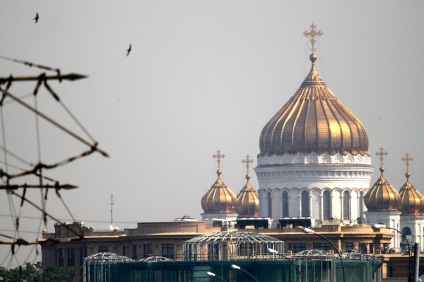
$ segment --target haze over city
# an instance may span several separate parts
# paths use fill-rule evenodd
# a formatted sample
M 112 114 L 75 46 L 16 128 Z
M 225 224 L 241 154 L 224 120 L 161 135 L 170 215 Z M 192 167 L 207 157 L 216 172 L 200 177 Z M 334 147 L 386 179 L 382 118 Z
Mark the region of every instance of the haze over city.
M 114 224 L 122 228 L 135 226 L 138 221 L 171 221 L 184 215 L 201 218 L 200 199 L 215 181 L 217 162 L 211 157 L 219 149 L 226 155 L 222 163 L 222 180 L 237 194 L 245 183 L 245 167 L 241 161 L 248 153 L 254 160 L 259 152 L 259 135 L 264 125 L 297 90 L 310 68 L 308 40 L 303 34 L 313 22 L 323 33 L 317 44 L 317 68 L 320 75 L 334 94 L 364 125 L 368 133 L 372 162 L 375 169 L 372 184 L 379 177 L 379 160 L 375 153 L 382 146 L 388 153 L 384 162 L 386 178 L 398 191 L 405 181 L 405 164 L 401 159 L 407 152 L 415 159 L 410 163 L 411 181 L 420 192 L 424 194 L 423 113 L 424 100 L 420 82 L 424 74 L 424 20 L 422 16 L 424 1 L 374 1 L 156 1 L 91 1 L 87 2 L 41 1 L 9 1 L 0 3 L 0 16 L 2 20 L 0 55 L 0 77 L 36 75 L 46 71 L 13 62 L 3 57 L 21 60 L 60 69 L 62 73 L 80 73 L 89 78 L 73 82 L 49 82 L 64 103 L 110 157 L 106 158 L 97 153 L 45 173 L 51 177 L 80 188 L 60 193 L 75 219 L 100 229 L 110 228 L 110 196 L 114 197 L 113 214 Z M 4 137 L 9 148 L 30 163 L 38 162 L 37 135 L 34 115 L 15 105 L 6 104 L 3 108 Z M 40 127 L 40 156 L 46 163 L 56 162 L 84 151 L 85 147 L 59 130 L 43 123 Z M 45 89 L 40 89 L 38 106 L 52 117 L 73 129 L 79 130 Z M 24 204 L 20 229 L 23 235 L 33 240 L 41 235 L 40 213 Z M 0 203 L 0 233 L 13 235 L 13 221 L 10 217 L 12 206 L 19 210 L 19 200 L 11 204 L 9 197 L 3 196 Z M 67 221 L 73 220 L 60 200 L 51 192 L 45 209 L 57 218 Z M 36 82 L 13 83 L 10 92 L 21 97 L 32 93 Z M 7 265 L 10 246 L 0 246 L 0 261 Z M 259 189 L 256 177 L 252 170 L 250 182 L 255 189 Z M 38 202 L 41 193 L 33 191 L 27 194 Z M 48 232 L 53 232 L 54 221 L 48 220 Z M 15 264 L 23 263 L 28 257 L 20 256 Z

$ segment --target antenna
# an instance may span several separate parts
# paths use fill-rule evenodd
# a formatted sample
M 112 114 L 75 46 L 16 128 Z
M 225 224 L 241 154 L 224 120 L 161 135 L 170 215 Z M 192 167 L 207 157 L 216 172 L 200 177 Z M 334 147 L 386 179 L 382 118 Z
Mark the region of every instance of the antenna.
M 110 208 L 111 216 L 111 226 L 113 226 L 113 207 L 114 203 L 113 194 L 111 194 L 110 202 L 111 210 Z

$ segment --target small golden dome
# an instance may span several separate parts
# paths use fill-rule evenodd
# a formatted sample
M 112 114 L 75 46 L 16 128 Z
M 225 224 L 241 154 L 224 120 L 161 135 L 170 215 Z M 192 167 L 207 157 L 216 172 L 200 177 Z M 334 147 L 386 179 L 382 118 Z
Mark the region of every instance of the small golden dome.
M 370 188 L 364 197 L 364 201 L 365 205 L 369 211 L 397 211 L 401 209 L 402 205 L 399 194 L 396 190 L 383 176 L 384 168 L 380 167 L 381 176 L 379 178 L 375 183 L 372 188 Z
M 202 198 L 201 203 L 203 209 L 205 213 L 227 213 L 234 212 L 237 200 L 236 196 L 225 183 L 221 180 L 220 176 L 222 172 L 219 167 L 217 171 L 218 178 L 215 182 Z
M 236 207 L 237 213 L 240 215 L 237 217 L 258 217 L 259 215 L 259 200 L 258 195 L 255 189 L 251 186 L 249 182 L 250 176 L 248 173 L 246 176 L 247 182 L 237 196 L 237 202 Z
M 406 172 L 405 175 L 407 179 L 405 183 L 401 188 L 399 193 L 402 206 L 401 210 L 403 215 L 421 215 L 424 211 L 424 198 L 409 180 L 410 174 L 409 172 Z

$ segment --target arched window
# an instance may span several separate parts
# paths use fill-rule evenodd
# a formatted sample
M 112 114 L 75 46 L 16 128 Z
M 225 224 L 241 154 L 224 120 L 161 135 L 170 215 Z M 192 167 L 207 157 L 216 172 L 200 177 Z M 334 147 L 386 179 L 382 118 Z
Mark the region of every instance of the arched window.
M 350 196 L 348 191 L 344 191 L 343 194 L 343 219 L 347 220 L 350 219 Z
M 323 219 L 326 220 L 330 220 L 331 218 L 331 196 L 330 191 L 326 190 L 323 194 Z
M 283 191 L 282 196 L 282 217 L 289 217 L 289 206 L 288 193 L 287 191 Z
M 309 217 L 310 215 L 309 199 L 309 195 L 308 191 L 303 191 L 301 194 L 301 202 L 302 212 L 301 216 L 304 217 Z
M 267 193 L 268 207 L 268 217 L 271 218 L 272 218 L 272 194 L 269 190 Z
M 362 224 L 362 220 L 364 216 L 364 192 L 362 191 L 360 192 L 359 207 L 359 217 L 361 221 Z

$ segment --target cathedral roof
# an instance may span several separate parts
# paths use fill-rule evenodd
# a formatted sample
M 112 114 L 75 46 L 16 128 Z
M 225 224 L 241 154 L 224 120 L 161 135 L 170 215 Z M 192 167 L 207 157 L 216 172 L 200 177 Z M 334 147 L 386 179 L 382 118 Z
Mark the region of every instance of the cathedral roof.
M 219 165 L 221 161 L 218 161 L 218 166 L 217 173 L 218 177 L 214 184 L 211 187 L 202 198 L 201 203 L 203 209 L 205 213 L 226 213 L 235 212 L 237 199 L 236 195 L 232 192 L 230 188 L 221 180 L 220 175 L 223 173 Z M 218 150 L 218 156 L 220 153 Z
M 277 155 L 303 153 L 307 154 L 314 152 L 318 154 L 327 153 L 333 155 L 337 153 L 344 155 L 351 154 L 355 155 L 359 154 L 363 155 L 368 154 L 368 136 L 365 128 L 359 120 L 338 100 L 320 77 L 316 69 L 315 64 L 317 57 L 314 51 L 315 36 L 319 34 L 314 30 L 315 26 L 311 25 L 312 31 L 306 35 L 313 32 L 312 51 L 310 58 L 312 65 L 309 73 L 297 91 L 289 100 L 268 122 L 264 127 L 260 136 L 260 155 Z
M 246 178 L 247 182 L 237 196 L 237 201 L 236 208 L 237 212 L 239 215 L 239 217 L 258 217 L 259 215 L 259 200 L 258 195 L 255 189 L 253 188 L 249 182 L 250 176 L 249 174 L 246 174 Z
M 383 175 L 384 169 L 382 165 L 380 168 L 381 175 L 375 183 L 372 188 L 370 188 L 364 197 L 364 201 L 365 205 L 369 211 L 398 211 L 401 209 L 402 205 L 399 194 L 396 190 L 386 179 Z

